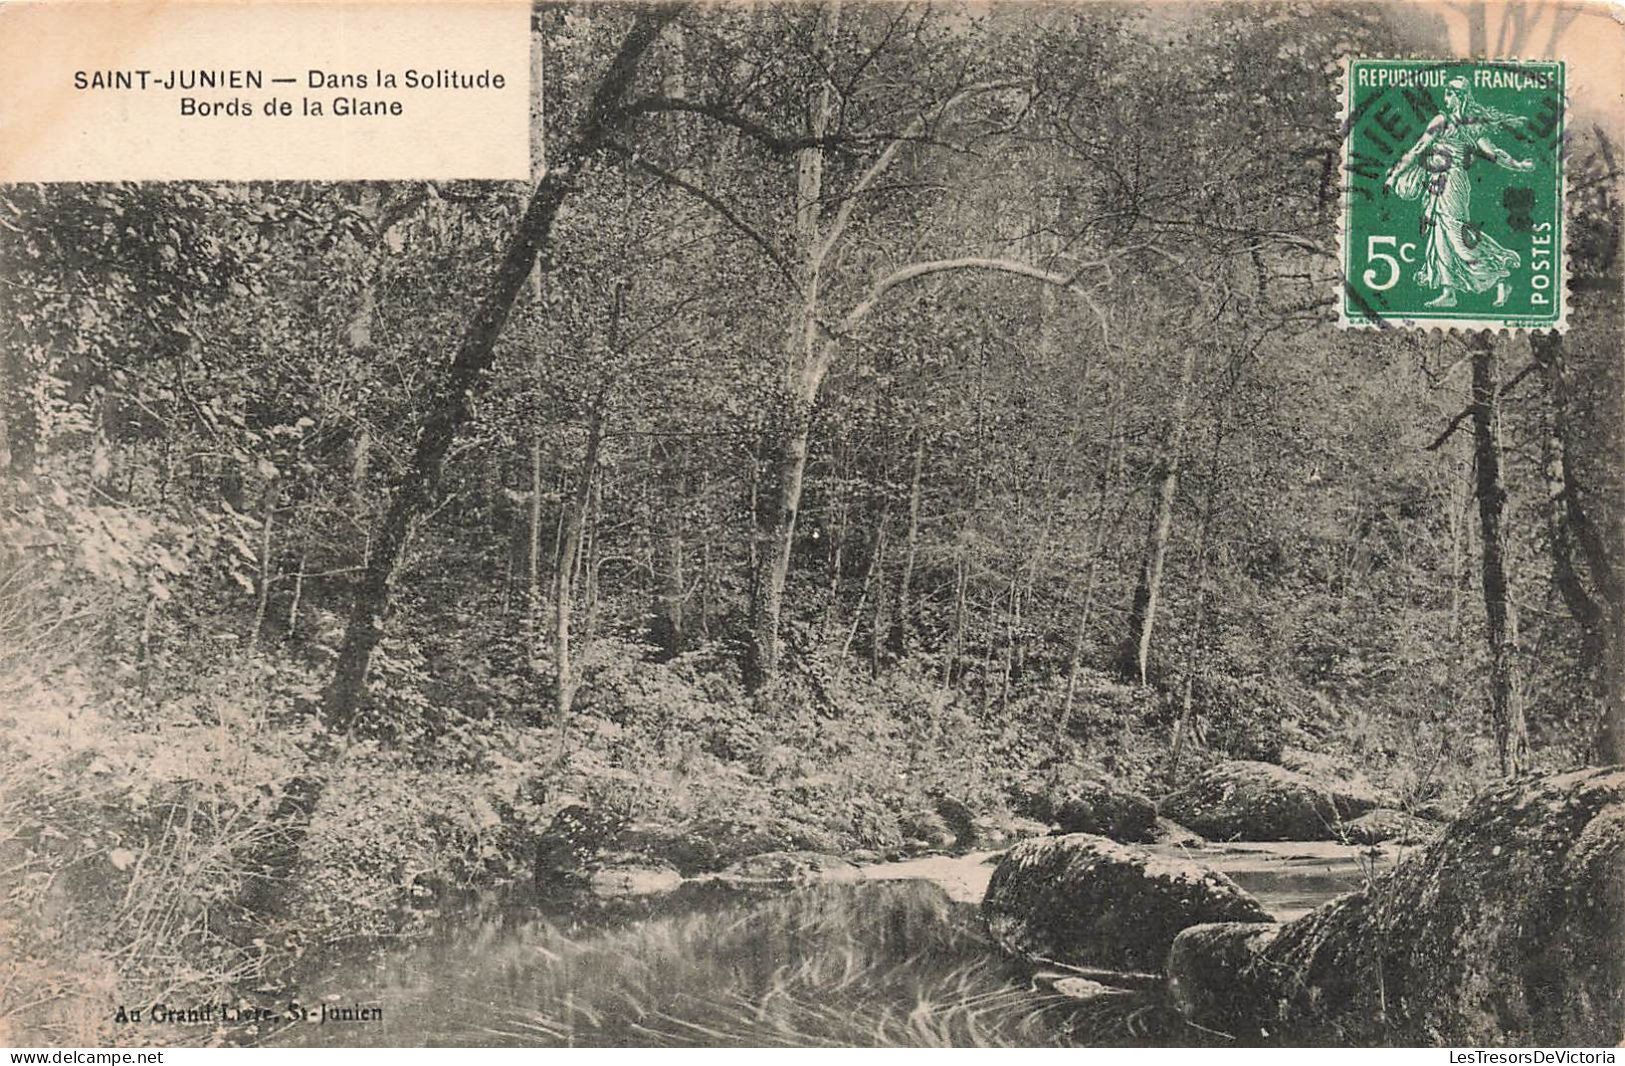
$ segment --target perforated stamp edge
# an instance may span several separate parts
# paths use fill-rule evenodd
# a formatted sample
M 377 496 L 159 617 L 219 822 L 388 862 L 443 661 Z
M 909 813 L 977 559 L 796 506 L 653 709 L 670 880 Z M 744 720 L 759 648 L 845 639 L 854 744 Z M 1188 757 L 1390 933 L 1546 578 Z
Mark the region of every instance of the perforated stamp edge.
M 1572 253 L 1572 221 L 1568 199 L 1568 69 L 1564 60 L 1507 57 L 1393 56 L 1344 55 L 1340 65 L 1338 125 L 1339 138 L 1339 210 L 1336 229 L 1338 255 L 1335 298 L 1339 329 L 1352 330 L 1410 329 L 1443 333 L 1476 333 L 1487 331 L 1509 334 L 1566 333 L 1573 294 L 1570 273 Z M 1559 169 L 1558 212 L 1563 228 L 1556 288 L 1563 296 L 1556 321 L 1532 325 L 1507 322 L 1504 318 L 1490 317 L 1470 319 L 1400 316 L 1350 319 L 1347 314 L 1348 222 L 1352 184 L 1348 177 L 1352 129 L 1352 66 L 1357 61 L 1415 62 L 1445 64 L 1492 63 L 1518 64 L 1537 63 L 1556 65 L 1564 71 L 1563 127 L 1558 140 Z

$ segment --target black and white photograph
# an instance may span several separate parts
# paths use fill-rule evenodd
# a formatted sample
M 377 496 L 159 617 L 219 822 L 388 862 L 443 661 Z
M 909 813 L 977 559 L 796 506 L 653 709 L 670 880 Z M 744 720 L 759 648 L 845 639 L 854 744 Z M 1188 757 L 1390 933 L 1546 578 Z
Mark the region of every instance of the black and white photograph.
M 102 67 L 50 73 L 106 113 L 156 100 L 202 139 L 298 119 L 353 139 L 345 166 L 430 105 L 524 89 L 529 175 L 395 179 L 8 180 L 0 186 L 0 1043 L 15 1048 L 552 1048 L 1273 1047 L 1594 1049 L 1560 1061 L 1611 1063 L 1625 1033 L 1625 22 L 1603 2 L 1240 0 L 581 0 L 528 6 L 528 69 L 392 59 L 352 70 L 147 66 L 98 41 Z

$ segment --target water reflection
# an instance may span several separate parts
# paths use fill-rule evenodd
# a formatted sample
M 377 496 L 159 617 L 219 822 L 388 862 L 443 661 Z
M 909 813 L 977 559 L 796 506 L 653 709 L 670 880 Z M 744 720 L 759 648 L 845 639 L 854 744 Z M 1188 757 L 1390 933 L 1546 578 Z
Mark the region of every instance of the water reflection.
M 430 942 L 337 966 L 316 991 L 351 999 L 363 992 L 384 1006 L 384 1022 L 365 1026 L 305 1024 L 282 1030 L 270 1042 L 283 1045 L 526 1046 L 1042 1046 L 1201 1043 L 1205 1034 L 1186 1025 L 1155 997 L 1139 994 L 1085 1002 L 1063 994 L 993 951 L 980 932 L 973 908 L 955 903 L 935 884 L 917 881 L 813 886 L 767 900 L 739 900 L 597 930 L 511 915 L 478 918 Z
M 1073 984 L 1005 960 L 986 940 L 972 903 L 991 868 L 968 856 L 948 883 L 958 901 L 929 879 L 824 884 L 754 899 L 702 889 L 668 899 L 655 911 L 608 922 L 541 918 L 532 907 L 476 912 L 444 922 L 435 937 L 404 947 L 380 947 L 322 960 L 320 974 L 303 989 L 310 999 L 327 996 L 384 1008 L 381 1024 L 298 1024 L 273 1033 L 268 1042 L 281 1045 L 518 1046 L 964 1046 L 1203 1045 L 1217 1037 L 1185 1024 L 1157 994 L 1143 992 L 1086 1001 L 1061 993 Z M 1226 869 L 1280 918 L 1290 918 L 1357 885 L 1370 871 L 1352 849 L 1294 844 L 1215 849 L 1201 858 Z

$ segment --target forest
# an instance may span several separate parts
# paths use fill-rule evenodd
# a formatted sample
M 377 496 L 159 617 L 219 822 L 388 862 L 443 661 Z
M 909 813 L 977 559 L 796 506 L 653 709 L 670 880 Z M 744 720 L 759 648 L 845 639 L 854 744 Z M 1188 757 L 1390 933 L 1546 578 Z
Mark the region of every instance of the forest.
M 111 1003 L 262 986 L 324 941 L 418 929 L 457 894 L 530 882 L 537 840 L 567 807 L 639 827 L 701 869 L 774 848 L 884 857 L 932 848 L 954 833 L 943 800 L 987 823 L 1032 816 L 1030 797 L 1083 773 L 1158 798 L 1223 760 L 1250 760 L 1370 782 L 1402 810 L 1442 820 L 1496 779 L 1625 760 L 1620 207 L 1614 131 L 1578 110 L 1568 115 L 1569 329 L 1563 334 L 1337 329 L 1341 60 L 1441 50 L 1441 27 L 1376 5 L 856 4 L 829 2 L 740 6 L 541 4 L 534 9 L 532 182 L 147 183 L 0 186 L 0 866 L 5 867 L 0 1029 L 92 1043 Z

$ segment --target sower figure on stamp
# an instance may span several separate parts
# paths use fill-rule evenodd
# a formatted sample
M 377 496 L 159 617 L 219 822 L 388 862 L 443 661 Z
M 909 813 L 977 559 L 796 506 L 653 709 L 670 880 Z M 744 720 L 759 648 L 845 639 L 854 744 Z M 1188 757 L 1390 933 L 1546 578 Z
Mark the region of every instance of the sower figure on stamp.
M 1518 160 L 1489 139 L 1487 130 L 1522 125 L 1525 119 L 1476 102 L 1465 77 L 1452 78 L 1445 86 L 1443 112 L 1432 119 L 1421 137 L 1392 167 L 1383 181 L 1383 190 L 1396 190 L 1403 198 L 1414 199 L 1426 188 L 1429 197 L 1421 220 L 1428 237 L 1416 279 L 1423 288 L 1441 290 L 1438 296 L 1426 303 L 1428 307 L 1455 307 L 1459 290 L 1480 293 L 1495 288 L 1494 307 L 1503 306 L 1510 292 L 1506 280 L 1521 264 L 1518 252 L 1503 247 L 1470 220 L 1471 182 L 1468 168 L 1480 155 L 1510 170 L 1524 172 L 1535 169 L 1532 160 Z

